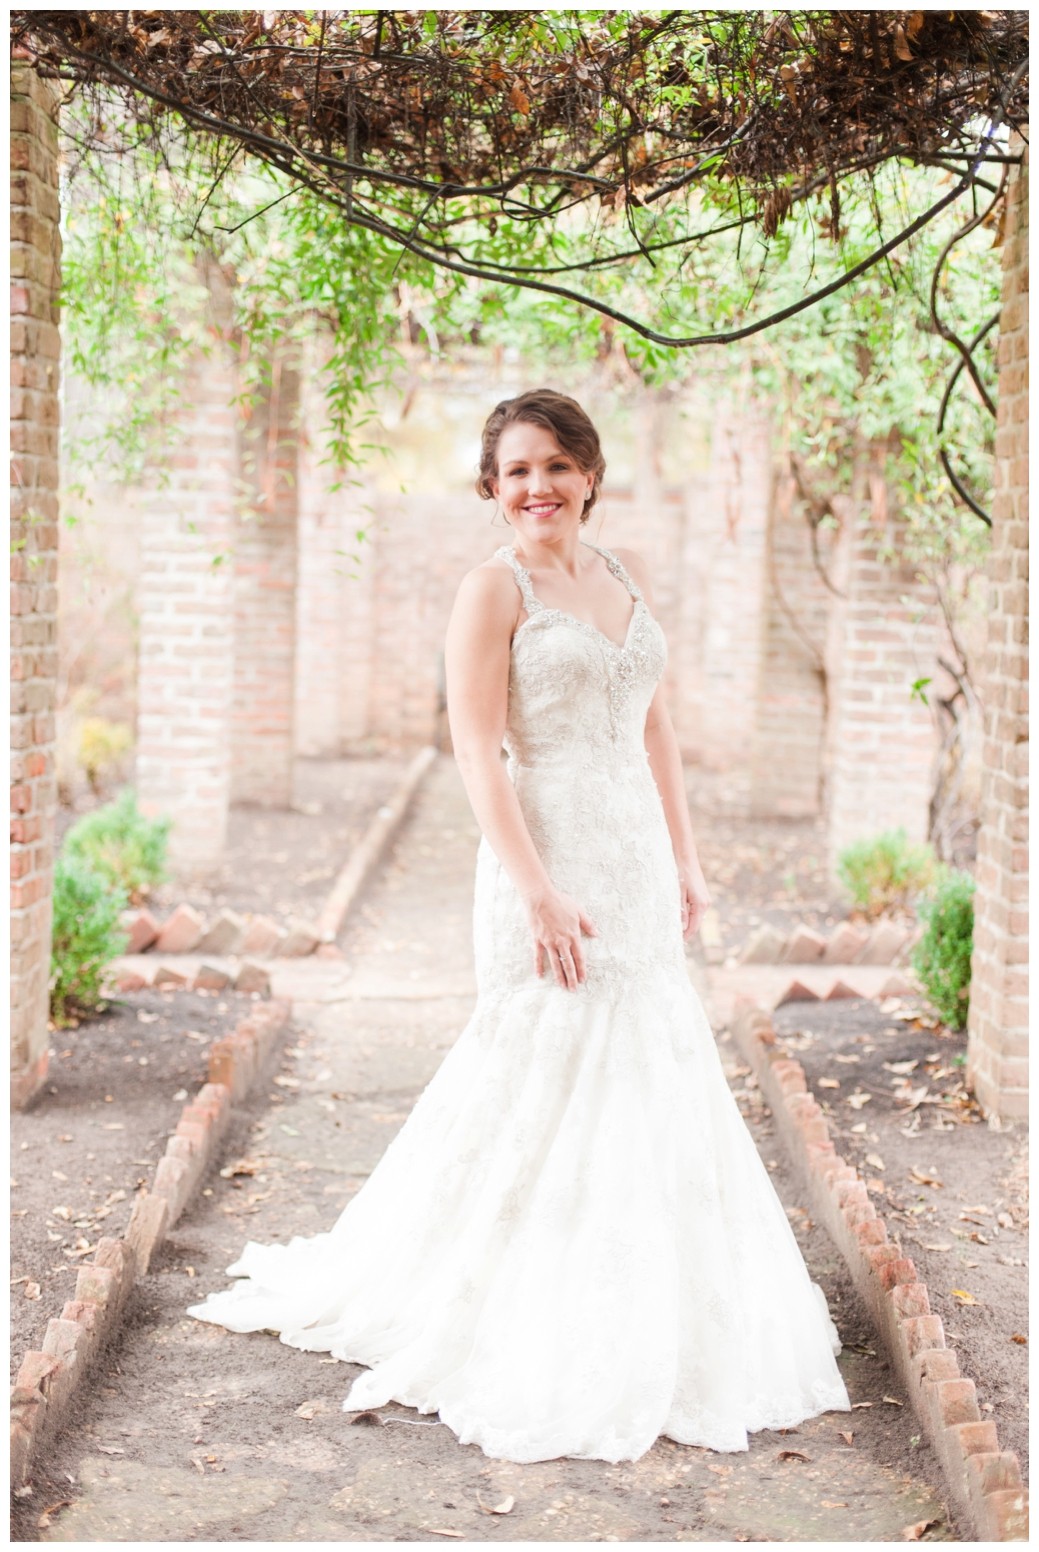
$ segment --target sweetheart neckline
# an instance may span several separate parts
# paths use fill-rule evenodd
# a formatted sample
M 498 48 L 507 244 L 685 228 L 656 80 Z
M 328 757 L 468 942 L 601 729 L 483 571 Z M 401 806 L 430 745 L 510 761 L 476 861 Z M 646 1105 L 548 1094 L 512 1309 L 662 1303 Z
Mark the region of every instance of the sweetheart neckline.
M 633 607 L 624 640 L 618 643 L 591 622 L 585 620 L 569 612 L 558 608 L 542 605 L 533 613 L 529 613 L 513 633 L 510 650 L 526 627 L 538 619 L 547 615 L 557 617 L 580 628 L 597 637 L 618 652 L 623 652 L 629 649 L 630 640 L 640 606 L 648 610 L 643 598 L 633 598 Z

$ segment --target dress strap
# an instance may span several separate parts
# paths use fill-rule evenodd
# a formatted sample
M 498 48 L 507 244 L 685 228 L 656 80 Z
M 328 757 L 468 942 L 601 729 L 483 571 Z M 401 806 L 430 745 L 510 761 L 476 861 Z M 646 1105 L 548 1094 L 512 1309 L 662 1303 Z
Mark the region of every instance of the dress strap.
M 581 543 L 594 550 L 603 557 L 609 569 L 625 586 L 634 600 L 642 602 L 643 596 L 641 591 L 618 558 L 613 552 L 586 539 L 582 539 Z
M 532 615 L 544 607 L 534 594 L 529 572 L 521 565 L 512 546 L 504 545 L 495 552 L 494 558 L 506 561 L 512 569 L 527 614 Z

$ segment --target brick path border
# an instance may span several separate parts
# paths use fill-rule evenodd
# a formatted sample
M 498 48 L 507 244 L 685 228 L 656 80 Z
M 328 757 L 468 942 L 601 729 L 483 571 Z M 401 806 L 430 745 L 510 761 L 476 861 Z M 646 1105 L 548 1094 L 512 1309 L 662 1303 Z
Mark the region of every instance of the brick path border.
M 425 777 L 436 761 L 439 752 L 434 745 L 426 745 L 418 752 L 403 775 L 388 803 L 378 810 L 338 876 L 321 912 L 317 922 L 321 943 L 333 943 L 347 914 L 363 890 L 383 855 L 402 824 L 411 803 Z
M 973 1381 L 961 1376 L 955 1351 L 946 1347 L 941 1317 L 931 1312 L 927 1287 L 919 1278 L 913 1262 L 892 1242 L 858 1172 L 837 1153 L 822 1109 L 810 1092 L 802 1064 L 778 1050 L 771 1015 L 748 998 L 738 999 L 730 1029 L 776 1120 L 777 1131 L 805 1181 L 813 1214 L 828 1230 L 845 1261 L 940 1462 L 950 1494 L 980 1541 L 1028 1540 L 1028 1499 L 1016 1453 L 1000 1450 L 995 1421 L 982 1421 Z
M 85 1377 L 118 1332 L 135 1281 L 147 1272 L 152 1257 L 216 1160 L 235 1104 L 247 1095 L 265 1069 L 277 1038 L 291 1017 L 291 1003 L 281 1000 L 256 1004 L 229 1034 L 214 1042 L 208 1054 L 208 1080 L 185 1106 L 157 1166 L 151 1189 L 137 1194 L 125 1236 L 100 1238 L 92 1263 L 79 1267 L 73 1299 L 65 1303 L 60 1317 L 49 1319 L 41 1350 L 25 1354 L 11 1392 L 11 1489 L 29 1482 L 32 1464 L 69 1415 L 70 1404 Z

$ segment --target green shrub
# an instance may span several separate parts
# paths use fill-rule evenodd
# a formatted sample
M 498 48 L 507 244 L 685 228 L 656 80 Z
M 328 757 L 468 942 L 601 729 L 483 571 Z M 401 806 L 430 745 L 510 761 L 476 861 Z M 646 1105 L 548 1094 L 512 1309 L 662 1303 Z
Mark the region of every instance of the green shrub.
M 914 844 L 908 842 L 905 829 L 900 827 L 856 842 L 844 849 L 838 856 L 838 875 L 850 894 L 855 905 L 869 917 L 874 917 L 893 907 L 908 906 L 910 898 L 923 892 L 935 877 L 936 859 L 933 849 L 928 843 Z
M 100 988 L 105 967 L 126 948 L 128 938 L 119 923 L 119 914 L 126 904 L 126 895 L 82 860 L 61 855 L 55 864 L 53 892 L 53 919 L 50 988 L 50 1012 L 56 1024 L 66 1024 L 72 1011 L 90 1012 L 100 1004 Z
M 920 915 L 925 924 L 925 932 L 913 951 L 912 964 L 929 999 L 945 1023 L 952 1029 L 961 1030 L 966 1027 L 968 1013 L 974 913 L 974 880 L 969 873 L 950 869 L 943 872 L 932 899 L 921 902 Z
M 80 860 L 124 892 L 135 903 L 154 886 L 166 879 L 166 857 L 171 819 L 148 820 L 138 811 L 134 789 L 126 786 L 115 801 L 101 807 L 77 821 L 65 836 L 64 852 L 71 859 Z

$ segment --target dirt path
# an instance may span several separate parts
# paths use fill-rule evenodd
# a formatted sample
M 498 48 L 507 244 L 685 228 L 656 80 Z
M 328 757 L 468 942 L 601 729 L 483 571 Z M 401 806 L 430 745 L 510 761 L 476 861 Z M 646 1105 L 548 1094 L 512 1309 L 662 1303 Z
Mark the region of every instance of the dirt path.
M 474 828 L 454 766 L 440 762 L 372 895 L 343 935 L 349 973 L 319 1001 L 296 1002 L 293 1043 L 256 1116 L 244 1116 L 227 1144 L 243 1173 L 208 1181 L 206 1194 L 175 1229 L 159 1260 L 136 1292 L 129 1327 L 77 1419 L 18 1508 L 16 1539 L 56 1541 L 529 1541 L 900 1540 L 905 1526 L 934 1521 L 923 1539 L 965 1539 L 944 1508 L 936 1462 L 914 1434 L 913 1421 L 830 1241 L 800 1209 L 760 1098 L 745 1087 L 731 1046 L 721 1046 L 742 1106 L 791 1216 L 813 1274 L 824 1286 L 846 1345 L 840 1363 L 857 1410 L 816 1418 L 794 1431 L 756 1434 L 747 1453 L 722 1455 L 660 1441 L 636 1463 L 557 1461 L 524 1466 L 487 1459 L 475 1446 L 460 1446 L 446 1427 L 395 1405 L 381 1410 L 382 1425 L 357 1426 L 339 1409 L 355 1368 L 285 1347 L 270 1334 L 235 1335 L 184 1316 L 183 1307 L 227 1281 L 224 1271 L 249 1237 L 265 1242 L 328 1228 L 371 1169 L 462 1026 L 472 1005 L 470 930 Z M 40 1529 L 41 1510 L 68 1500 Z M 509 1513 L 488 1512 L 512 1499 Z

